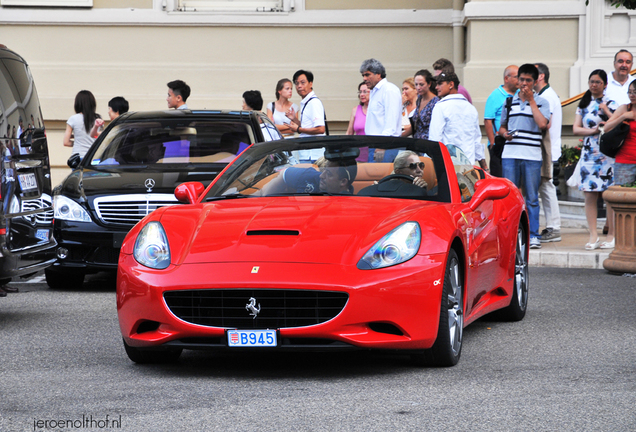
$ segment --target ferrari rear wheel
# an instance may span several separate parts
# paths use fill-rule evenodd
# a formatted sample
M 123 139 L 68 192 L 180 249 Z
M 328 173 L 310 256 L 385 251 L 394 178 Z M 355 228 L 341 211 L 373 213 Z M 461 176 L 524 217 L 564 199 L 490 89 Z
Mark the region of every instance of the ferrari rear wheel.
M 126 353 L 131 361 L 141 364 L 158 363 L 168 363 L 176 361 L 180 356 L 182 352 L 182 349 L 168 350 L 144 350 L 134 347 L 129 346 L 125 341 L 123 341 Z
M 446 367 L 456 365 L 460 357 L 463 339 L 463 298 L 464 286 L 463 269 L 456 252 L 451 249 L 447 262 L 441 301 L 440 315 L 437 339 L 431 349 L 413 355 L 414 362 L 421 365 L 442 366 Z
M 526 232 L 524 226 L 520 224 L 518 231 L 516 243 L 515 268 L 513 294 L 510 305 L 500 311 L 498 315 L 503 319 L 509 321 L 519 321 L 524 318 L 527 310 L 529 277 L 528 268 L 528 242 Z

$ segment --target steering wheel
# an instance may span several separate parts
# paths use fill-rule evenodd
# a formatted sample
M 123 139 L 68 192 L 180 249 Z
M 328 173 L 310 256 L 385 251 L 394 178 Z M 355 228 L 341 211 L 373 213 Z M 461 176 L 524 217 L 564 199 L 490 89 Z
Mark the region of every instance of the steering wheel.
M 413 183 L 414 178 L 408 175 L 400 174 L 391 174 L 381 179 L 378 183 L 379 184 L 395 179 L 403 180 L 407 180 L 409 183 Z

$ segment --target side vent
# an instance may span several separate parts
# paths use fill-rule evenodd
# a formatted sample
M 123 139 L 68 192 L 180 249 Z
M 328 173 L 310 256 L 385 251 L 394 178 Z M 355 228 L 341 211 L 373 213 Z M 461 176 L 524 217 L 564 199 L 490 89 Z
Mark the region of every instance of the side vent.
M 136 332 L 139 334 L 143 333 L 157 330 L 160 324 L 159 322 L 151 321 L 143 321 L 138 327 Z
M 369 323 L 369 327 L 374 331 L 380 333 L 390 334 L 399 336 L 403 336 L 403 332 L 397 327 L 392 324 L 388 323 L 380 322 L 373 322 Z

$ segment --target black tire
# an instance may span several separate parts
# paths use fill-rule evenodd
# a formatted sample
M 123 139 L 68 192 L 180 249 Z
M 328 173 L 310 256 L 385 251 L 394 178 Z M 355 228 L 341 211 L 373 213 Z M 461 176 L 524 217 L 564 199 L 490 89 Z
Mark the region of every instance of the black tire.
M 123 340 L 125 351 L 131 361 L 140 364 L 148 364 L 169 363 L 177 361 L 182 352 L 182 349 L 149 350 L 145 350 L 129 346 Z
M 528 244 L 528 239 L 524 226 L 520 224 L 518 230 L 516 243 L 515 266 L 515 270 L 513 292 L 510 305 L 502 309 L 496 313 L 496 317 L 505 321 L 521 321 L 525 316 L 527 310 L 529 277 L 528 268 L 528 255 L 529 251 Z
M 45 275 L 48 286 L 53 289 L 77 289 L 82 287 L 84 280 L 84 274 L 80 273 L 68 273 L 60 272 L 50 269 L 45 269 Z
M 437 338 L 433 346 L 428 350 L 413 354 L 413 360 L 419 365 L 448 367 L 456 365 L 460 358 L 463 339 L 464 289 L 464 282 L 463 267 L 455 251 L 451 249 L 448 257 L 441 300 L 439 325 Z

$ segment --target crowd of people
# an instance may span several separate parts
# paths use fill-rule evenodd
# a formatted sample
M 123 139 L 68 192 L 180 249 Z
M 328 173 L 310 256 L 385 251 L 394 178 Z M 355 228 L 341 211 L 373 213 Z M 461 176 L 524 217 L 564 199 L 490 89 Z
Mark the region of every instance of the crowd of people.
M 530 230 L 530 248 L 541 248 L 541 243 L 561 241 L 560 218 L 556 189 L 552 180 L 553 168 L 561 156 L 562 111 L 559 97 L 549 84 L 550 70 L 544 63 L 528 63 L 521 66 L 511 65 L 503 70 L 503 83 L 488 96 L 484 112 L 484 123 L 490 164 L 486 163 L 484 146 L 481 141 L 478 113 L 466 88 L 460 84 L 451 61 L 441 58 L 432 65 L 433 72 L 423 69 L 403 80 L 401 89 L 387 80 L 385 66 L 371 57 L 360 65 L 362 81 L 358 86 L 359 104 L 353 108 L 346 134 L 412 137 L 437 141 L 460 148 L 472 162 L 493 175 L 507 178 L 523 190 L 528 210 Z M 590 235 L 586 250 L 615 248 L 613 210 L 607 204 L 607 237 L 601 242 L 597 229 L 597 203 L 603 191 L 612 186 L 636 182 L 636 115 L 636 77 L 631 76 L 634 55 L 622 48 L 614 57 L 614 70 L 608 74 L 601 68 L 590 72 L 587 89 L 577 108 L 573 133 L 583 137 L 582 153 L 575 174 L 585 198 L 585 211 Z M 313 90 L 314 75 L 309 71 L 300 69 L 292 77 L 279 80 L 275 89 L 275 100 L 266 105 L 266 113 L 284 137 L 325 135 L 329 133 L 324 105 Z M 96 111 L 96 99 L 90 91 L 82 90 L 76 96 L 74 106 L 75 114 L 68 119 L 63 145 L 73 148 L 73 154 L 83 157 L 103 128 L 104 122 Z M 414 184 L 425 188 L 417 155 L 407 151 L 371 149 L 357 157 L 360 162 L 393 162 L 396 172 L 412 176 Z M 629 133 L 615 159 L 600 153 L 599 134 L 612 130 L 622 123 L 629 123 Z M 188 109 L 187 102 L 191 88 L 182 80 L 168 82 L 168 109 Z M 261 111 L 264 107 L 260 90 L 250 90 L 243 93 L 243 109 Z M 129 103 L 119 95 L 108 102 L 110 121 L 129 110 Z M 322 156 L 321 152 L 312 150 L 295 155 L 300 163 L 316 163 Z M 539 231 L 540 197 L 547 225 Z M 291 101 L 294 86 L 301 99 L 300 106 Z M 497 137 L 505 143 L 501 153 L 494 151 Z M 348 176 L 342 175 L 338 187 L 343 187 Z M 0 297 L 12 288 L 1 287 Z
M 484 148 L 479 125 L 479 116 L 467 89 L 462 86 L 451 62 L 443 57 L 432 64 L 432 73 L 424 68 L 403 80 L 401 89 L 387 80 L 385 68 L 380 61 L 372 58 L 362 62 L 359 71 L 363 80 L 358 86 L 359 104 L 352 109 L 346 134 L 396 136 L 433 140 L 459 147 L 472 162 L 493 175 L 508 178 L 524 191 L 530 222 L 530 248 L 541 248 L 541 243 L 561 241 L 561 225 L 556 188 L 552 180 L 553 168 L 561 156 L 561 137 L 562 115 L 559 97 L 549 83 L 550 73 L 548 66 L 542 63 L 528 63 L 521 66 L 511 65 L 503 70 L 503 83 L 490 94 L 485 104 L 484 121 L 487 143 Z M 607 237 L 602 243 L 596 231 L 597 202 L 601 193 L 613 184 L 624 184 L 633 181 L 636 175 L 636 135 L 631 132 L 615 161 L 599 152 L 598 138 L 603 126 L 607 132 L 622 122 L 632 122 L 636 112 L 636 85 L 629 87 L 635 78 L 630 75 L 633 62 L 632 53 L 621 49 L 614 57 L 614 70 L 608 75 L 601 69 L 591 72 L 588 83 L 589 89 L 579 103 L 573 128 L 574 134 L 583 136 L 583 148 L 577 174 L 580 178 L 579 189 L 584 192 L 586 213 L 590 234 L 586 250 L 614 248 L 613 212 L 608 205 Z M 273 101 L 265 106 L 267 115 L 284 137 L 321 136 L 329 133 L 324 105 L 313 89 L 314 77 L 312 72 L 302 69 L 293 74 L 293 79 L 283 78 L 276 83 Z M 72 148 L 82 158 L 103 126 L 103 121 L 95 112 L 95 97 L 84 89 L 75 98 L 75 114 L 68 122 L 63 144 Z M 190 88 L 184 81 L 178 80 L 168 83 L 167 106 L 172 109 L 186 109 Z M 362 152 L 357 160 L 367 162 L 394 162 L 400 150 L 385 150 L 371 148 Z M 264 105 L 261 91 L 250 90 L 243 93 L 243 109 L 261 111 Z M 128 103 L 120 96 L 109 101 L 109 115 L 112 119 L 128 110 Z M 315 163 L 322 155 L 317 150 L 297 152 L 296 158 L 302 163 Z M 543 206 L 546 223 L 542 231 L 539 225 L 540 199 Z M 502 153 L 492 151 L 498 139 L 505 143 Z M 301 100 L 299 105 L 291 101 L 294 87 Z M 485 157 L 486 148 L 489 153 L 489 165 Z

